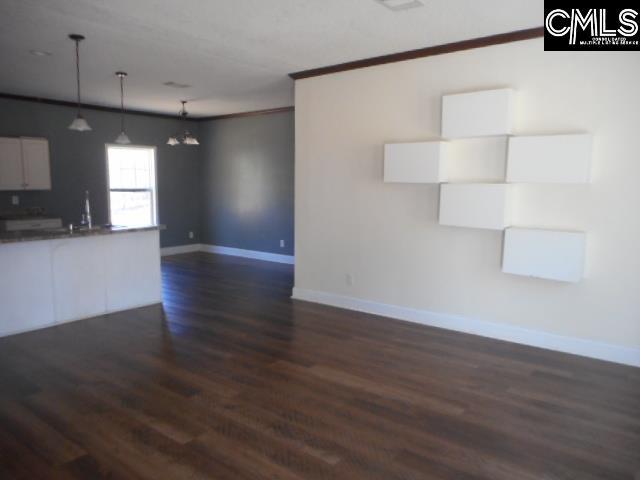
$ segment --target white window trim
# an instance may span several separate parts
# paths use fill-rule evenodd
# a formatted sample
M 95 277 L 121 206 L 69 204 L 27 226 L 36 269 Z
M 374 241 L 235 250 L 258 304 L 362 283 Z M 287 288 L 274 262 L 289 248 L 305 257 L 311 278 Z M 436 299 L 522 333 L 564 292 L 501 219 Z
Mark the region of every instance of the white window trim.
M 107 202 L 109 223 L 112 224 L 110 195 L 111 189 L 110 185 L 109 164 L 109 157 L 108 152 L 110 147 L 121 148 L 132 148 L 149 150 L 153 150 L 154 187 L 152 191 L 153 225 L 157 225 L 159 216 L 158 209 L 158 171 L 157 167 L 158 163 L 157 158 L 157 147 L 148 145 L 124 145 L 112 143 L 105 143 L 105 164 L 106 186 L 106 196 Z M 128 191 L 148 191 L 148 189 L 115 189 L 113 190 Z

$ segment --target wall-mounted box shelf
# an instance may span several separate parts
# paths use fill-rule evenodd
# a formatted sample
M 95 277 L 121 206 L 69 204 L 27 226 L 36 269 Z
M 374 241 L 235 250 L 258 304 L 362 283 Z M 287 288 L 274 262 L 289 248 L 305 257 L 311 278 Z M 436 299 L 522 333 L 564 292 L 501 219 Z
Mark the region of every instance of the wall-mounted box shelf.
M 504 184 L 442 184 L 440 192 L 440 204 L 439 223 L 443 225 L 463 227 L 502 230 L 511 224 L 511 204 L 510 199 L 512 186 Z
M 511 89 L 498 89 L 442 96 L 442 137 L 450 139 L 457 138 L 488 136 L 507 135 L 512 133 L 515 91 Z
M 567 282 L 577 282 L 583 277 L 586 241 L 586 234 L 582 232 L 572 232 L 551 230 L 520 228 L 510 228 L 505 231 L 502 272 L 513 274 Z
M 593 137 L 589 134 L 572 134 L 568 135 L 555 135 L 511 137 L 509 141 L 507 171 L 507 182 L 516 183 L 563 183 L 567 184 L 586 183 L 590 182 L 592 147 Z
M 410 183 L 438 183 L 446 181 L 445 159 L 446 149 L 446 142 L 435 141 L 431 142 L 405 143 L 384 144 L 384 182 Z

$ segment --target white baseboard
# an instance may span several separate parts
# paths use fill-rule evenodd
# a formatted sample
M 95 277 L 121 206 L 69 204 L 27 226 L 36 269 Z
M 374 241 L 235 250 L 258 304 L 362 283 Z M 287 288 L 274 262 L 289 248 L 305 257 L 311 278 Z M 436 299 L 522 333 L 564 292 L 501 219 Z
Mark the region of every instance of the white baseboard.
M 467 333 L 552 350 L 623 364 L 640 367 L 640 348 L 625 347 L 585 339 L 570 337 L 509 325 L 478 320 L 460 316 L 427 311 L 376 302 L 324 292 L 298 288 L 294 288 L 292 298 L 317 303 L 393 318 L 435 327 Z
M 161 256 L 165 256 L 196 252 L 203 252 L 242 257 L 266 261 L 289 264 L 294 264 L 295 256 L 278 254 L 267 252 L 248 250 L 230 247 L 204 244 L 190 244 L 180 246 L 161 248 Z
M 202 244 L 187 244 L 189 245 L 184 245 L 169 247 L 160 248 L 161 256 L 165 256 L 181 254 L 202 251 Z
M 249 258 L 273 262 L 289 264 L 294 264 L 294 256 L 285 255 L 259 251 L 255 251 L 235 248 L 203 244 L 201 250 L 202 251 L 212 253 Z

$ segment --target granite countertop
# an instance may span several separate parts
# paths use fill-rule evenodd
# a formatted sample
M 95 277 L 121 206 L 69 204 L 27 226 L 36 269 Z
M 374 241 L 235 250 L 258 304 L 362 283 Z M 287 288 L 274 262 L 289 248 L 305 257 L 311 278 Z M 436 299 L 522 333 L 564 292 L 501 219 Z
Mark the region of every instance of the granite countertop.
M 132 227 L 104 226 L 96 226 L 91 229 L 81 228 L 74 229 L 72 233 L 66 228 L 60 228 L 41 230 L 1 231 L 0 234 L 0 244 L 4 244 L 20 242 L 50 240 L 56 239 L 79 238 L 89 236 L 106 235 L 157 230 L 162 230 L 166 227 L 163 225 L 148 225 L 150 226 Z

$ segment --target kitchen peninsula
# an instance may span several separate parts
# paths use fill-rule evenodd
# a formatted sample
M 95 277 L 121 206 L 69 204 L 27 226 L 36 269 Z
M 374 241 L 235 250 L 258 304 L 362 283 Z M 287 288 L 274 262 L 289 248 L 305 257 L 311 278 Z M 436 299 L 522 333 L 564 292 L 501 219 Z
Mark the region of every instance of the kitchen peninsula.
M 0 332 L 0 336 L 46 327 L 66 322 L 162 302 L 159 239 L 159 226 L 127 228 L 121 227 L 99 227 L 71 232 L 67 229 L 9 232 L 0 232 Z

